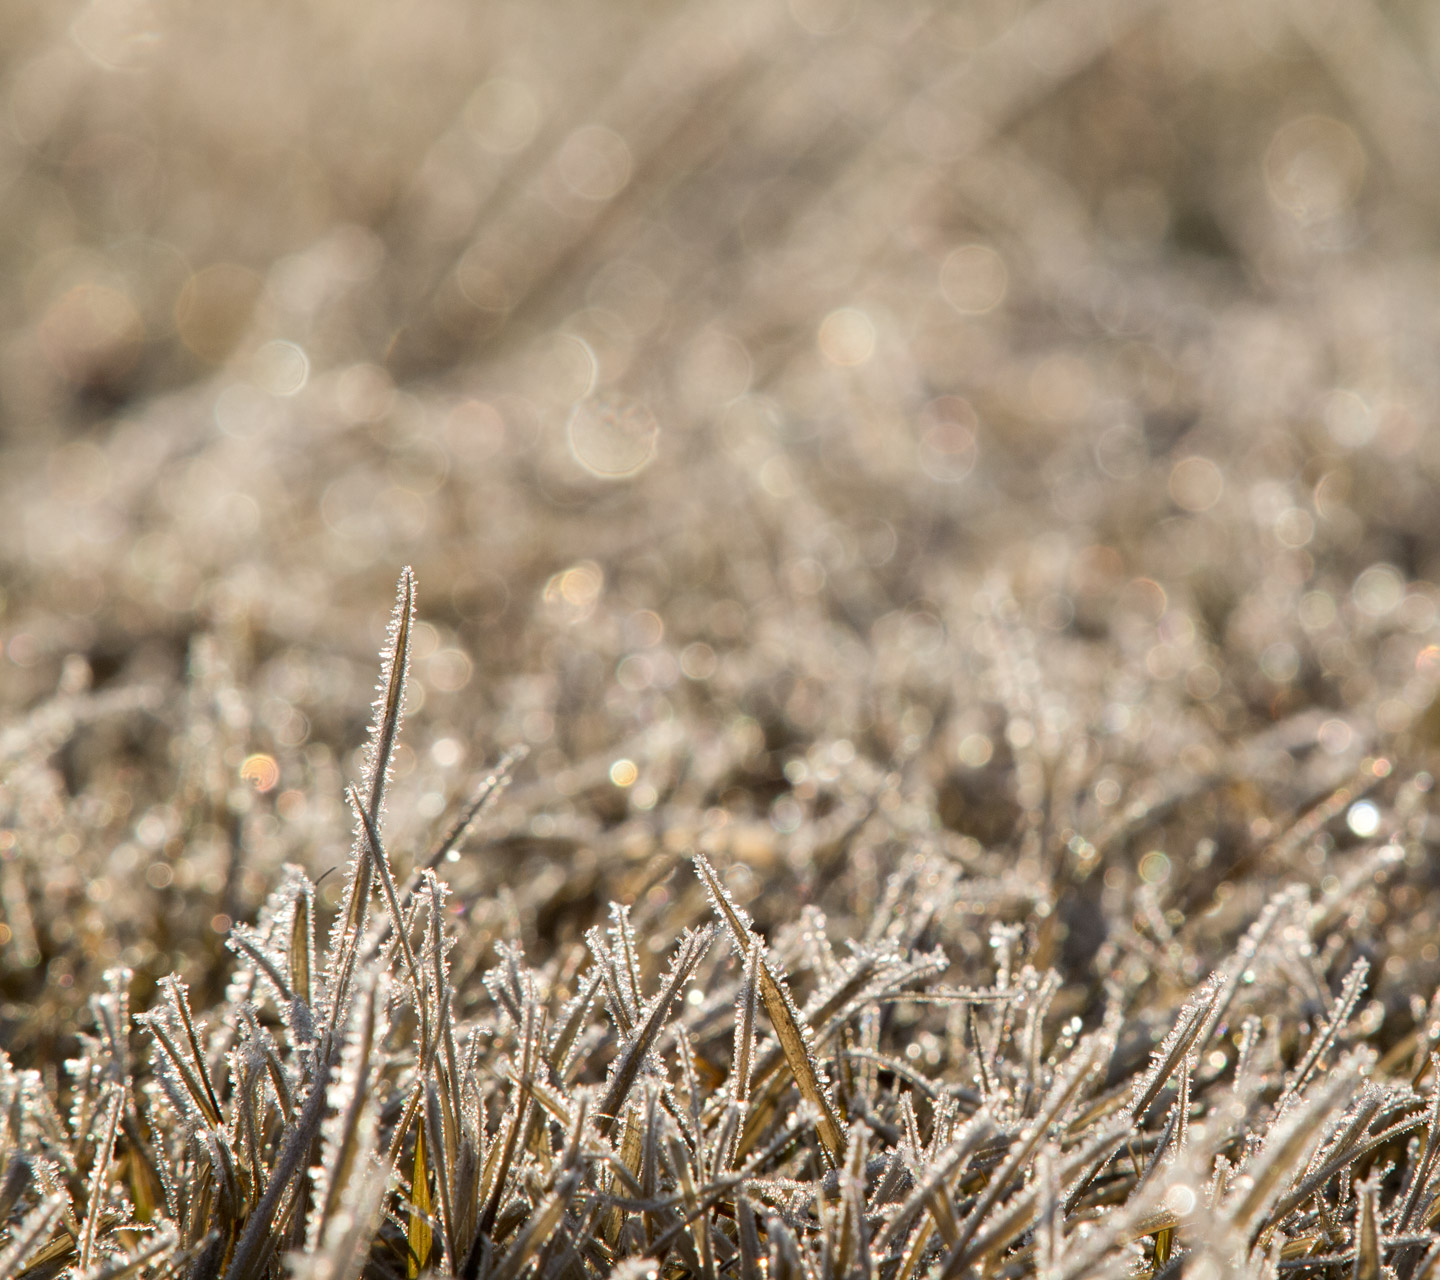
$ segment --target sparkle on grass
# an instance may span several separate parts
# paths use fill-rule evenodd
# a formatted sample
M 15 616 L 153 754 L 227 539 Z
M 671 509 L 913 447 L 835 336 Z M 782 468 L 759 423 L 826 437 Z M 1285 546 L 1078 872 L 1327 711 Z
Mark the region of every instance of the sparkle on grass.
M 1166 1207 L 1179 1216 L 1183 1217 L 1193 1211 L 1197 1202 L 1196 1194 L 1191 1188 L 1183 1184 L 1176 1184 L 1170 1188 L 1165 1197 Z
M 1146 853 L 1140 861 L 1139 868 L 1141 877 L 1147 884 L 1162 884 L 1169 878 L 1171 867 L 1170 858 L 1163 852 L 1156 849 Z
M 279 778 L 279 766 L 271 755 L 258 753 L 247 757 L 242 764 L 239 771 L 241 778 L 249 782 L 260 792 L 268 792 L 277 785 Z
M 1380 824 L 1380 812 L 1376 805 L 1368 800 L 1361 800 L 1350 806 L 1346 818 L 1347 825 L 1353 834 L 1363 839 L 1371 837 L 1378 831 Z

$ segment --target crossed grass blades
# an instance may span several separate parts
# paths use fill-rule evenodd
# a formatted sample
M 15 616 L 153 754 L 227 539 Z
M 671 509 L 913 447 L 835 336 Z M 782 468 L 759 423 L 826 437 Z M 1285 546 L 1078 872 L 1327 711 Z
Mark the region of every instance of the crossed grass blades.
M 1404 812 L 1415 809 L 1424 779 L 1396 798 L 1397 830 L 1327 898 L 1293 887 L 1274 896 L 1225 961 L 1167 1015 L 1168 1029 L 1146 1060 L 1154 1020 L 1116 980 L 1087 1016 L 1053 1014 L 1061 973 L 1037 962 L 1040 931 L 993 924 L 990 971 L 980 986 L 955 985 L 953 960 L 931 943 L 942 915 L 975 909 L 992 889 L 922 848 L 903 859 L 879 891 L 867 935 L 837 951 L 813 909 L 767 945 L 705 856 L 691 859 L 714 921 L 681 931 L 657 974 L 623 904 L 578 952 L 534 967 L 518 945 L 497 945 L 486 1017 L 460 1019 L 449 960 L 454 922 L 437 869 L 508 780 L 508 758 L 402 884 L 383 841 L 384 798 L 400 727 L 415 606 L 414 576 L 401 576 L 362 785 L 349 790 L 356 832 L 343 895 L 321 951 L 316 885 L 293 866 L 256 921 L 230 932 L 234 968 L 224 1000 L 198 1017 L 179 978 L 162 982 L 153 1009 L 132 1017 L 126 970 L 112 970 L 63 1080 L 0 1060 L 0 1277 L 129 1277 L 521 1277 L 945 1277 L 1440 1275 L 1440 1084 L 1433 1069 L 1440 1010 L 1435 1000 L 1382 1062 L 1351 1028 L 1368 976 L 1340 922 L 1345 894 L 1404 853 Z M 1294 828 L 1298 840 L 1340 802 L 1332 797 Z

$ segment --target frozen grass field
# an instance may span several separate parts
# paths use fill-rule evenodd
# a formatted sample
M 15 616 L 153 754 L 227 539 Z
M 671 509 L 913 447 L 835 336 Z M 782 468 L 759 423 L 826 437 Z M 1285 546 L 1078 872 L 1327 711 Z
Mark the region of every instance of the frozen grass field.
M 1440 9 L 1419 0 L 747 0 L 688 2 L 10 0 L 0 30 L 0 1278 L 819 1280 L 1440 1277 L 1440 904 L 1434 781 L 1440 714 Z

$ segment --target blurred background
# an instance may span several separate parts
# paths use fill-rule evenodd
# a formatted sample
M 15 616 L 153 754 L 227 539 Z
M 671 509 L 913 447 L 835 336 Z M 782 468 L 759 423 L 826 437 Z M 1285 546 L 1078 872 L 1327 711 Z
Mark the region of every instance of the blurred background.
M 1351 778 L 1383 790 L 1398 757 L 1422 761 L 1435 740 L 1440 366 L 1440 7 L 1417 0 L 968 0 L 745 0 L 675 3 L 90 0 L 10 0 L 0 14 L 0 969 L 6 1039 L 33 1054 L 16 1009 L 66 1010 L 113 963 L 213 980 L 223 930 L 252 912 L 287 858 L 320 872 L 347 856 L 341 784 L 354 775 L 396 574 L 413 563 L 421 592 L 415 678 L 388 831 L 408 866 L 504 748 L 530 748 L 515 785 L 453 875 L 479 931 L 564 940 L 616 891 L 663 919 L 677 899 L 676 854 L 698 841 L 726 856 L 736 892 L 764 915 L 767 884 L 820 900 L 827 857 L 852 859 L 829 911 L 858 913 L 898 851 L 926 841 L 1024 906 L 1038 876 L 1063 878 L 1078 907 L 1054 944 L 1074 974 L 1090 972 L 1100 906 L 1148 885 L 1163 931 L 1213 907 L 1236 929 L 1279 878 L 1337 890 L 1335 858 L 1382 825 L 1339 804 L 1319 845 L 1275 846 L 1293 816 Z M 1417 890 L 1370 922 L 1434 935 L 1434 913 Z

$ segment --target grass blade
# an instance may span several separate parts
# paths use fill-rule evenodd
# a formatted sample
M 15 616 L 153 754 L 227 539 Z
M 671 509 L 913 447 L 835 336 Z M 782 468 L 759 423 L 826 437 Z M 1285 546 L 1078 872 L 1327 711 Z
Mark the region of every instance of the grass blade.
M 841 1124 L 810 1052 L 807 1035 L 787 988 L 776 977 L 762 950 L 758 973 L 760 995 L 802 1096 L 817 1112 L 817 1132 L 832 1168 L 843 1155 L 844 1139 Z M 745 955 L 756 936 L 750 930 L 748 920 L 733 903 L 708 861 L 697 852 L 692 860 L 709 896 L 712 907 L 729 928 L 736 947 Z

